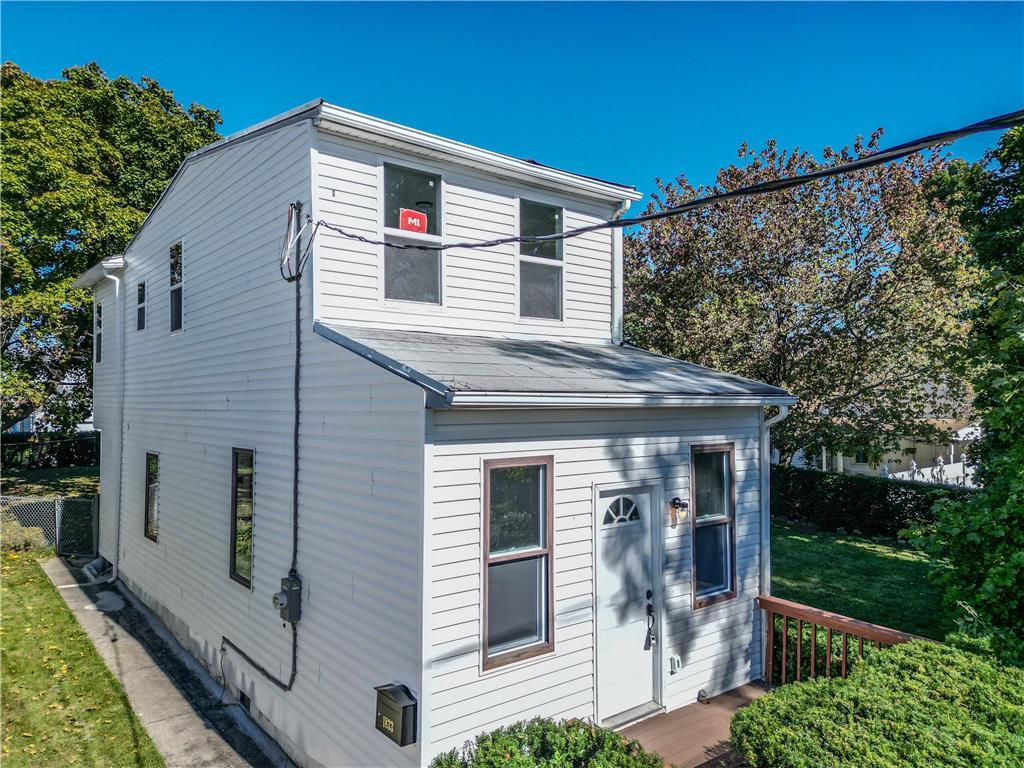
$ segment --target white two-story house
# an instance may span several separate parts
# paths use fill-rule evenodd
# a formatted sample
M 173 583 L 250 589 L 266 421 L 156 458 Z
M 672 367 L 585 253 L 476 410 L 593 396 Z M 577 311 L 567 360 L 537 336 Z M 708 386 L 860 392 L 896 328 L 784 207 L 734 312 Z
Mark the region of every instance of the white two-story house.
M 768 585 L 767 408 L 794 402 L 783 390 L 622 345 L 622 231 L 610 227 L 563 240 L 473 247 L 484 240 L 554 234 L 622 216 L 636 190 L 473 147 L 317 101 L 190 154 L 122 256 L 111 256 L 77 280 L 95 294 L 95 421 L 102 434 L 101 552 L 120 581 L 154 611 L 299 764 L 306 766 L 416 766 L 490 728 L 535 716 L 584 718 L 616 727 L 761 677 L 761 627 L 755 599 Z

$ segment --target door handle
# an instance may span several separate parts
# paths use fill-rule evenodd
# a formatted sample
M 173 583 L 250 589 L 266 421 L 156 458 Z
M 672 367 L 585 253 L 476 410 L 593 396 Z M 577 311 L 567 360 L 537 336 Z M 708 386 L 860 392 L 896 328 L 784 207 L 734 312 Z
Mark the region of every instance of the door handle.
M 654 607 L 652 603 L 648 603 L 646 607 L 647 623 L 647 631 L 645 641 L 644 650 L 651 650 L 653 646 L 657 644 L 657 636 L 654 629 L 655 621 Z

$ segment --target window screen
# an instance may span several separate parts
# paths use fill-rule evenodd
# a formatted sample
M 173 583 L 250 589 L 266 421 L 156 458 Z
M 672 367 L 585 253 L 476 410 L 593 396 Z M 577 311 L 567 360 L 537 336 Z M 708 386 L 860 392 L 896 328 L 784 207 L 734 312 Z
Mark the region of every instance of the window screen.
M 157 541 L 159 526 L 159 456 L 155 453 L 146 453 L 145 466 L 146 471 L 145 488 L 144 535 L 154 541 Z
M 386 299 L 441 304 L 441 252 L 436 250 L 408 249 L 396 248 L 389 245 L 385 247 L 384 287 Z M 394 239 L 395 243 L 414 242 Z
M 422 229 L 413 227 L 412 231 L 420 231 L 425 234 L 440 235 L 440 192 L 441 176 L 392 165 L 384 165 L 385 204 L 385 227 L 396 229 L 411 229 L 408 225 L 402 226 L 401 210 L 418 211 L 426 220 Z
M 501 665 L 553 650 L 552 619 L 553 612 L 552 563 L 553 551 L 551 509 L 553 486 L 552 478 L 553 460 L 542 458 L 485 461 L 485 510 L 487 531 L 485 557 L 485 668 Z
M 249 449 L 234 448 L 232 465 L 232 542 L 230 576 L 246 586 L 251 586 L 253 545 L 253 496 L 254 474 L 254 452 Z
M 733 462 L 733 450 L 730 446 L 695 446 L 692 453 L 693 535 L 693 560 L 694 606 L 698 608 L 735 596 L 734 572 L 735 542 L 735 524 Z
M 537 263 L 532 261 L 520 260 L 520 313 L 521 317 L 560 320 L 562 316 L 562 265 Z

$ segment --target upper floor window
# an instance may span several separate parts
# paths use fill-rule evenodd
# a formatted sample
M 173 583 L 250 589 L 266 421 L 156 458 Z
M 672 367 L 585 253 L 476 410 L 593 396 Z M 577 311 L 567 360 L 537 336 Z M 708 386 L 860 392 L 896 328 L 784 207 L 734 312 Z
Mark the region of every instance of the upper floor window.
M 698 445 L 692 449 L 693 539 L 693 557 L 694 607 L 699 608 L 736 596 L 735 573 L 735 488 L 733 450 L 732 445 Z
M 94 303 L 94 359 L 95 363 L 102 363 L 102 314 L 103 308 L 102 303 Z
M 182 294 L 183 278 L 183 252 L 182 243 L 179 241 L 170 247 L 170 332 L 182 330 L 183 320 L 183 298 Z
M 246 586 L 251 586 L 253 546 L 253 503 L 254 451 L 250 449 L 233 448 L 232 503 L 230 573 L 230 577 Z
M 145 470 L 146 468 L 144 511 L 144 535 L 154 541 L 158 541 L 159 519 L 159 454 L 148 452 L 145 455 Z
M 440 214 L 440 196 L 441 176 L 388 164 L 384 166 L 385 208 L 384 226 L 388 233 L 384 256 L 384 299 L 432 304 L 441 304 L 441 252 L 437 250 L 393 247 L 397 245 L 424 245 L 415 235 L 424 235 L 437 242 L 441 231 Z M 407 237 L 393 236 L 397 233 L 410 233 Z
M 137 330 L 141 331 L 145 329 L 146 321 L 146 285 L 144 281 L 137 284 Z
M 489 460 L 484 463 L 484 645 L 483 668 L 487 669 L 554 650 L 553 621 L 553 458 L 539 458 Z
M 563 240 L 519 243 L 519 313 L 520 317 L 557 320 L 562 320 L 562 295 L 563 269 L 562 254 Z M 519 199 L 519 235 L 525 237 L 557 234 L 563 232 L 563 209 L 551 205 Z

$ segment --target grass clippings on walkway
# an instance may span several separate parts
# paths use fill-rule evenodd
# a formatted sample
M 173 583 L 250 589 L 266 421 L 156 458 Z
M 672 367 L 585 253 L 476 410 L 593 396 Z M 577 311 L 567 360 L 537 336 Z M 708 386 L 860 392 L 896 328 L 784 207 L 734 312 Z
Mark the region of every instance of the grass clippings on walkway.
M 926 555 L 909 548 L 855 536 L 828 533 L 774 519 L 772 523 L 772 592 L 775 596 L 932 639 L 939 640 L 955 629 L 953 618 L 943 604 L 941 589 L 928 580 L 930 562 Z
M 2 555 L 2 582 L 0 589 L 3 717 L 0 738 L 3 768 L 21 768 L 31 766 L 80 766 L 120 768 L 157 768 L 165 764 L 145 729 L 132 710 L 126 695 L 38 563 L 38 553 L 4 551 Z
M 31 470 L 4 470 L 2 480 L 2 494 L 10 496 L 39 496 L 50 497 L 54 496 L 77 497 L 93 496 L 99 492 L 100 469 L 97 465 L 83 467 L 68 467 Z

